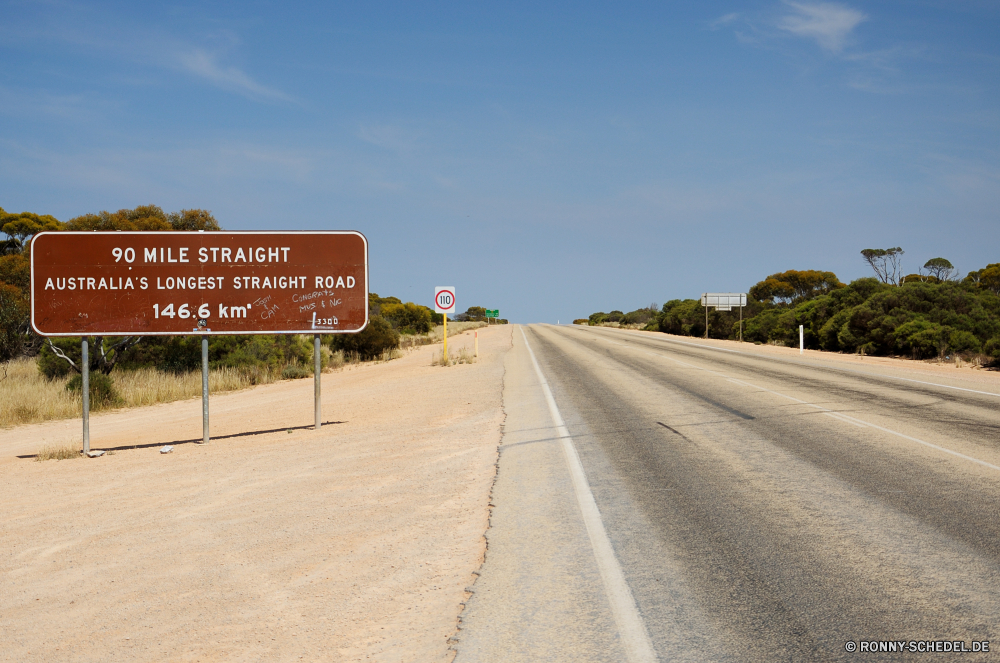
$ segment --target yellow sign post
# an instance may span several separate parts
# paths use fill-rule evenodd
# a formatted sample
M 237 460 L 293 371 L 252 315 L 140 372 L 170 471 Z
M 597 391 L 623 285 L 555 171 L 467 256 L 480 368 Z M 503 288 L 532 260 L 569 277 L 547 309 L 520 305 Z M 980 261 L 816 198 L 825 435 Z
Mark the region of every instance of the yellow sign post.
M 452 286 L 440 286 L 435 288 L 435 309 L 437 313 L 442 314 L 444 327 L 443 346 L 443 361 L 444 365 L 448 365 L 447 338 L 447 318 L 449 313 L 454 313 L 456 305 L 455 288 Z

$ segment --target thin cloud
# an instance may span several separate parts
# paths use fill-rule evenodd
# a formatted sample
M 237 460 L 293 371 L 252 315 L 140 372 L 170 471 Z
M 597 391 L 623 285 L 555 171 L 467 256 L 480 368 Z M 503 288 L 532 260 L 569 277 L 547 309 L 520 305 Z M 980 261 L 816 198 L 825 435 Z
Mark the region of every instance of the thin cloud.
M 417 146 L 418 136 L 414 133 L 394 125 L 377 125 L 369 124 L 360 126 L 356 135 L 360 140 L 385 149 L 403 152 L 411 151 Z
M 740 18 L 741 14 L 733 12 L 720 17 L 709 24 L 709 27 L 714 30 L 718 29 L 735 21 Z
M 204 50 L 195 48 L 179 51 L 175 55 L 177 64 L 185 71 L 199 77 L 224 90 L 241 94 L 251 98 L 264 98 L 285 101 L 292 101 L 291 97 L 280 91 L 260 84 L 243 71 L 235 67 L 220 65 L 215 56 Z
M 118 21 L 114 18 L 85 12 L 81 14 L 60 14 L 55 18 L 38 26 L 31 24 L 15 26 L 0 25 L 0 38 L 8 45 L 15 44 L 37 48 L 39 43 L 65 44 L 78 49 L 85 49 L 88 56 L 101 56 L 142 66 L 151 66 L 193 76 L 218 88 L 257 101 L 281 101 L 298 103 L 296 99 L 278 89 L 264 85 L 237 67 L 224 64 L 225 55 L 240 45 L 239 37 L 226 30 L 218 30 L 204 37 L 200 45 L 155 29 Z
M 779 28 L 800 37 L 813 39 L 824 49 L 838 54 L 843 48 L 852 31 L 868 18 L 863 12 L 838 3 L 807 3 L 793 2 L 786 0 L 786 4 L 793 9 L 794 13 L 782 17 L 778 24 Z

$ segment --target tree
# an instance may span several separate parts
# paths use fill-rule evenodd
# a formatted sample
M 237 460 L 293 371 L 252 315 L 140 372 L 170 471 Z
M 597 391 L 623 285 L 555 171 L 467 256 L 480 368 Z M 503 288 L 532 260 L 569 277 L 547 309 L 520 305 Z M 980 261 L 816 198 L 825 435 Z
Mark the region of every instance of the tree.
M 901 257 L 905 252 L 899 247 L 885 249 L 865 249 L 860 252 L 864 258 L 873 269 L 880 280 L 884 283 L 894 285 L 902 285 Z
M 945 258 L 938 257 L 930 259 L 924 264 L 923 269 L 927 270 L 931 276 L 940 281 L 949 280 L 955 270 L 954 266 Z
M 371 316 L 381 315 L 381 310 L 382 306 L 390 304 L 402 304 L 402 302 L 399 298 L 390 296 L 384 298 L 373 292 L 369 292 L 368 298 L 369 314 Z
M 0 361 L 7 361 L 24 354 L 34 354 L 42 341 L 30 328 L 30 262 L 28 253 L 31 238 L 37 233 L 46 230 L 61 230 L 63 225 L 52 216 L 23 212 L 19 214 L 8 213 L 0 207 L 0 230 L 7 238 L 0 241 Z
M 403 333 L 412 334 L 423 334 L 431 331 L 431 310 L 427 307 L 415 304 L 411 301 L 404 304 L 387 303 L 381 304 L 381 315 L 396 329 Z
M 790 270 L 772 275 L 750 288 L 749 294 L 752 298 L 759 302 L 788 304 L 807 300 L 820 295 L 829 293 L 833 290 L 845 287 L 833 272 L 812 270 Z
M 30 318 L 28 298 L 24 291 L 12 285 L 0 282 L 0 362 L 6 362 L 23 354 L 25 347 L 30 341 Z
M 473 306 L 468 308 L 466 312 L 456 315 L 455 319 L 459 321 L 484 321 L 486 318 L 486 308 L 479 306 Z
M 91 230 L 104 231 L 120 230 L 125 231 L 191 231 L 195 230 L 216 231 L 222 229 L 209 211 L 194 209 L 167 214 L 157 205 L 146 205 L 130 209 L 121 209 L 114 213 L 103 211 L 96 214 L 85 214 L 69 220 L 66 224 L 66 230 L 87 231 Z
M 113 339 L 107 339 L 103 336 L 87 337 L 89 348 L 88 364 L 91 371 L 95 370 L 106 375 L 110 374 L 130 349 L 142 340 L 141 336 L 118 337 Z M 38 369 L 48 378 L 65 372 L 55 368 L 56 358 L 68 364 L 69 368 L 78 373 L 82 373 L 82 348 L 77 338 L 60 338 L 55 341 L 47 336 L 43 347 Z
M 33 235 L 44 230 L 62 230 L 64 225 L 50 215 L 39 215 L 28 212 L 17 214 L 7 213 L 0 207 L 0 231 L 7 235 L 8 239 L 0 242 L 0 255 L 10 255 L 22 253 L 26 248 L 28 242 Z
M 167 219 L 174 231 L 217 231 L 222 230 L 214 217 L 209 211 L 197 209 L 190 209 L 172 213 L 168 215 Z
M 369 323 L 361 332 L 350 334 L 336 334 L 330 341 L 330 346 L 333 351 L 341 350 L 347 353 L 357 353 L 361 359 L 377 359 L 386 351 L 399 347 L 399 334 L 394 330 L 389 322 L 380 316 L 374 315 L 369 318 Z
M 1000 294 L 1000 263 L 993 263 L 980 270 L 971 271 L 964 280 L 964 282 L 973 284 L 979 288 L 990 291 L 996 294 Z

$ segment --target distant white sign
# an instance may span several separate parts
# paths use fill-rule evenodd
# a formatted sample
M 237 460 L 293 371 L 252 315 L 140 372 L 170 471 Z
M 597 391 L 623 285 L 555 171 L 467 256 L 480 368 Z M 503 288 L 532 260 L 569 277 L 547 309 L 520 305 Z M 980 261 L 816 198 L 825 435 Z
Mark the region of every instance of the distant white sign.
M 435 287 L 435 309 L 437 313 L 444 314 L 453 314 L 455 311 L 456 302 L 454 286 Z
M 722 311 L 728 311 L 735 307 L 746 307 L 746 293 L 703 293 L 701 297 L 701 302 L 702 306 L 715 308 Z

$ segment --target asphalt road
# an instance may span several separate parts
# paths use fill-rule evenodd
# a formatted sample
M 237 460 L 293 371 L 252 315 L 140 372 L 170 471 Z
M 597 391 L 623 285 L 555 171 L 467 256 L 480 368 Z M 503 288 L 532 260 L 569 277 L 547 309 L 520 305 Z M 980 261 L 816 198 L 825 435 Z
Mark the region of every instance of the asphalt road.
M 829 364 L 723 351 L 663 336 L 596 328 L 534 325 L 516 333 L 506 364 L 504 403 L 506 419 L 485 564 L 462 617 L 456 661 L 671 661 L 992 660 L 1000 652 L 1000 396 L 900 380 L 876 370 L 846 370 Z M 990 641 L 991 654 L 919 654 L 927 641 Z M 898 641 L 909 649 L 901 654 L 864 652 L 872 641 Z M 574 456 L 582 468 L 583 484 L 573 477 Z M 588 522 L 589 494 L 599 516 Z

